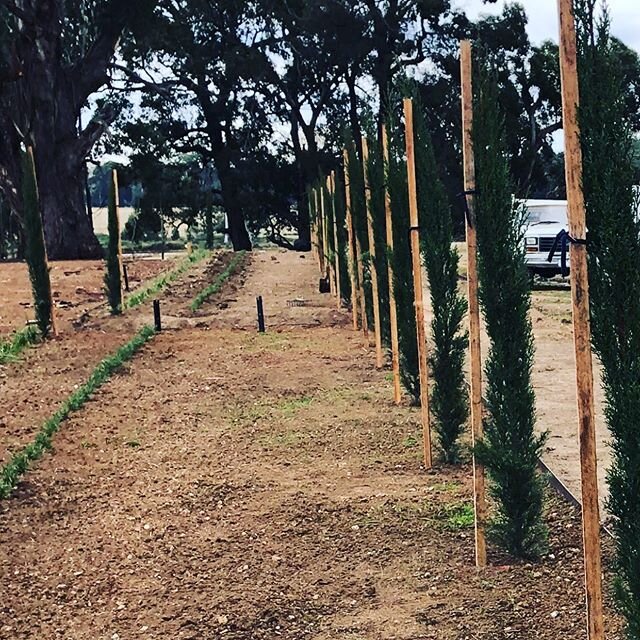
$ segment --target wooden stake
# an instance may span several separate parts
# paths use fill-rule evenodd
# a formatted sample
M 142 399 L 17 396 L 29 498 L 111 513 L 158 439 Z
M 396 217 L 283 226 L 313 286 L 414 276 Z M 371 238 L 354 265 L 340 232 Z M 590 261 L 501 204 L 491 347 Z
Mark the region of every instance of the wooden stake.
M 117 169 L 113 169 L 112 172 L 113 187 L 115 191 L 115 203 L 117 226 L 118 231 L 117 246 L 120 280 L 120 300 L 124 303 L 123 283 L 122 279 L 123 269 L 123 262 L 122 239 L 120 231 L 120 209 L 119 186 L 119 182 Z
M 307 191 L 307 195 L 308 201 L 307 205 L 309 208 L 309 220 L 311 227 L 311 254 L 316 262 L 318 261 L 318 240 L 316 222 L 315 217 L 311 215 L 313 211 L 313 204 L 315 200 L 314 190 L 311 186 Z
M 560 58 L 565 148 L 565 165 L 568 207 L 569 231 L 572 237 L 579 241 L 571 246 L 571 274 L 579 430 L 582 494 L 582 512 L 588 635 L 589 640 L 604 640 L 600 530 L 598 492 L 591 337 L 584 194 L 582 188 L 582 154 L 578 119 L 579 93 L 576 34 L 572 0 L 559 0 L 560 44 Z
M 462 41 L 461 46 L 461 68 L 464 182 L 467 211 L 466 230 L 466 242 L 468 257 L 468 273 L 467 277 L 469 314 L 470 393 L 472 445 L 474 445 L 483 437 L 482 408 L 482 371 L 480 329 L 480 312 L 478 286 L 477 253 L 477 233 L 475 223 L 475 194 L 476 186 L 473 138 L 473 96 L 472 73 L 472 50 L 470 41 Z M 485 470 L 473 455 L 475 525 L 475 544 L 476 566 L 480 568 L 486 567 L 487 559 L 485 532 L 487 513 L 485 489 Z
M 376 368 L 381 369 L 384 365 L 384 360 L 382 347 L 381 324 L 379 298 L 378 278 L 376 260 L 376 252 L 374 230 L 373 226 L 374 224 L 372 212 L 370 176 L 368 170 L 368 144 L 367 140 L 364 136 L 362 139 L 363 153 L 363 166 L 367 215 L 371 279 L 372 285 L 372 295 L 374 322 L 375 339 L 376 357 Z
M 325 273 L 325 277 L 329 277 L 330 291 L 332 296 L 336 296 L 335 283 L 333 275 L 333 264 L 329 255 L 329 208 L 328 203 L 325 202 L 325 190 L 329 198 L 331 197 L 330 182 L 330 178 L 328 175 L 325 180 L 324 189 L 321 190 L 322 198 L 322 209 L 324 233 Z
M 322 278 L 326 278 L 325 255 L 325 241 L 322 200 L 322 187 L 320 184 L 315 191 L 317 216 L 318 228 L 317 232 L 318 236 L 318 259 L 321 276 Z
M 356 257 L 358 280 L 358 295 L 360 308 L 361 324 L 365 342 L 365 344 L 369 345 L 369 332 L 368 317 L 366 311 L 366 298 L 364 284 L 364 270 L 361 241 L 354 225 L 354 234 L 356 253 Z M 354 151 L 355 149 L 355 142 L 354 144 Z
M 337 306 L 340 310 L 342 306 L 342 301 L 340 277 L 340 250 L 338 236 L 338 225 L 335 202 L 336 196 L 336 180 L 335 171 L 332 171 L 330 175 L 330 190 L 333 218 L 334 246 L 334 252 L 335 256 L 334 267 L 335 289 L 337 298 Z
M 421 262 L 416 174 L 413 116 L 413 103 L 411 99 L 405 99 L 404 104 L 409 201 L 410 217 L 411 247 L 417 333 L 417 341 L 419 361 L 421 416 L 423 435 L 424 459 L 426 468 L 431 469 L 432 463 L 428 378 L 428 364 L 424 311 L 422 275 L 422 266 Z
M 350 183 L 349 154 L 347 148 L 343 152 L 346 205 L 346 217 L 348 241 L 349 274 L 350 278 L 353 327 L 357 332 L 359 326 L 358 321 L 358 315 L 359 295 L 356 282 L 356 270 L 354 244 L 354 235 L 352 211 Z
M 394 397 L 394 402 L 400 405 L 402 398 L 400 372 L 399 349 L 399 340 L 393 263 L 389 257 L 388 266 L 391 345 Z M 387 125 L 383 124 L 381 132 L 385 181 L 385 198 L 386 232 L 387 247 L 389 255 L 393 254 L 394 244 L 391 200 L 388 182 L 388 174 L 390 161 Z
M 319 261 L 318 238 L 318 231 L 317 210 L 316 214 L 311 221 L 312 247 L 312 254 L 315 260 L 318 264 L 318 268 L 320 269 Z M 311 219 L 311 212 L 315 210 L 314 206 L 316 199 L 315 192 L 315 188 L 310 188 L 308 195 L 308 204 L 310 216 Z

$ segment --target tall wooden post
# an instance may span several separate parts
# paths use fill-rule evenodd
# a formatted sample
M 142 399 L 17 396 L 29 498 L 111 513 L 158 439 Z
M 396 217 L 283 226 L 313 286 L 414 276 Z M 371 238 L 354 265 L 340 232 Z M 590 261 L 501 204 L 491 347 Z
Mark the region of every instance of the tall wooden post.
M 331 208 L 333 216 L 334 251 L 335 256 L 334 265 L 335 288 L 337 300 L 337 306 L 340 310 L 342 305 L 342 300 L 340 276 L 340 252 L 337 215 L 336 198 L 336 176 L 335 171 L 332 171 L 330 175 L 330 186 Z
M 332 296 L 336 295 L 335 283 L 333 271 L 334 269 L 334 264 L 329 253 L 329 238 L 333 231 L 329 228 L 330 210 L 330 203 L 326 201 L 325 194 L 331 201 L 331 193 L 330 176 L 326 176 L 324 187 L 322 191 L 322 206 L 324 226 L 325 259 L 326 261 L 326 275 L 329 279 L 330 287 L 330 292 Z
M 473 446 L 483 437 L 482 408 L 482 372 L 480 330 L 480 315 L 477 260 L 477 233 L 475 223 L 475 196 L 476 184 L 473 139 L 473 95 L 472 72 L 472 50 L 470 41 L 462 41 L 461 46 L 461 68 L 464 183 L 467 210 L 466 231 L 466 242 L 468 258 L 468 272 L 467 276 L 469 315 L 470 393 L 472 442 Z M 485 471 L 473 455 L 476 566 L 480 568 L 485 567 L 487 563 L 485 532 L 487 509 L 485 491 Z
M 312 255 L 314 260 L 318 261 L 319 256 L 318 252 L 317 241 L 317 221 L 314 216 L 311 215 L 314 210 L 314 203 L 315 197 L 313 188 L 308 188 L 308 204 L 310 220 L 311 237 L 312 247 Z
M 368 170 L 368 140 L 364 137 L 362 138 L 363 154 L 363 166 L 367 215 L 367 220 L 369 247 L 371 279 L 375 337 L 376 359 L 376 368 L 381 369 L 384 365 L 384 361 L 382 345 L 380 309 L 377 267 L 376 262 L 376 252 L 374 230 L 374 224 L 372 210 L 372 203 L 370 178 Z
M 325 260 L 324 229 L 324 225 L 322 209 L 322 187 L 320 183 L 315 192 L 316 206 L 317 234 L 318 260 L 320 273 L 322 278 L 326 277 Z
M 428 469 L 432 467 L 432 459 L 428 379 L 428 362 L 424 310 L 422 270 L 420 250 L 419 224 L 415 159 L 415 144 L 413 118 L 413 103 L 411 99 L 404 99 L 408 183 L 410 218 L 411 247 L 413 274 L 415 311 L 416 315 L 417 339 L 419 362 L 421 413 L 425 465 Z
M 117 239 L 117 247 L 118 259 L 120 274 L 123 272 L 123 260 L 122 237 L 120 230 L 121 221 L 120 216 L 120 202 L 119 181 L 117 169 L 113 169 L 113 181 L 115 193 L 115 198 L 116 216 L 118 232 Z M 123 299 L 122 286 L 122 277 L 121 280 L 121 299 Z
M 381 130 L 384 170 L 385 192 L 386 236 L 387 246 L 389 255 L 388 264 L 389 297 L 390 313 L 390 323 L 394 400 L 395 404 L 400 404 L 402 399 L 400 372 L 399 349 L 399 339 L 393 263 L 391 257 L 394 247 L 392 209 L 388 178 L 390 160 L 387 125 L 384 123 Z
M 327 185 L 326 182 L 320 184 L 320 206 L 322 222 L 323 234 L 322 242 L 323 248 L 323 278 L 329 278 L 330 284 L 330 291 L 333 295 L 333 285 L 331 279 L 331 271 L 329 251 L 328 234 L 328 217 L 326 211 L 325 193 Z
M 582 511 L 588 636 L 589 640 L 604 640 L 601 556 L 594 404 L 586 235 L 585 206 L 582 185 L 582 154 L 578 119 L 579 93 L 576 34 L 572 0 L 559 0 L 560 44 L 560 59 L 565 147 L 565 168 L 568 205 L 569 233 L 578 242 L 572 243 L 570 259 L 577 388 L 582 494 Z
M 353 326 L 354 330 L 358 331 L 359 299 L 359 295 L 356 281 L 357 277 L 356 270 L 354 243 L 354 234 L 351 197 L 350 182 L 349 154 L 347 148 L 343 152 L 343 162 L 345 186 L 346 208 L 346 218 L 348 241 L 349 274 L 350 278 Z

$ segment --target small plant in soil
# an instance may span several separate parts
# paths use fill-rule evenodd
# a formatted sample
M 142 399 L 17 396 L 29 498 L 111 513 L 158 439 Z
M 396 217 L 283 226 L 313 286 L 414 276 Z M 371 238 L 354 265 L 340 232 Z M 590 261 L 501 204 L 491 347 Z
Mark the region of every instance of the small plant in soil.
M 456 532 L 469 529 L 474 526 L 475 518 L 473 503 L 468 502 L 460 502 L 446 505 L 439 515 L 443 527 L 447 530 Z
M 15 361 L 23 350 L 29 346 L 34 344 L 39 340 L 40 335 L 37 329 L 33 326 L 29 326 L 24 329 L 16 332 L 7 340 L 0 342 L 0 366 Z

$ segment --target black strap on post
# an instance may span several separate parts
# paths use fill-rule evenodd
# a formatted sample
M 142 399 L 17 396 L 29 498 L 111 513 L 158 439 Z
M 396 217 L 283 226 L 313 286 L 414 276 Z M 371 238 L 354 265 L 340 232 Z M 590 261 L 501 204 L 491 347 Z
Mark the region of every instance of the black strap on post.
M 563 229 L 557 235 L 551 250 L 546 260 L 550 263 L 552 262 L 559 247 L 561 252 L 561 273 L 564 278 L 569 274 L 569 270 L 567 266 L 567 256 L 570 244 L 587 246 L 587 238 L 580 239 L 572 237 L 567 231 Z
M 457 195 L 463 199 L 464 205 L 465 216 L 467 223 L 470 228 L 475 228 L 476 222 L 475 217 L 472 213 L 469 204 L 469 196 L 478 196 L 478 190 L 466 190 L 461 193 Z

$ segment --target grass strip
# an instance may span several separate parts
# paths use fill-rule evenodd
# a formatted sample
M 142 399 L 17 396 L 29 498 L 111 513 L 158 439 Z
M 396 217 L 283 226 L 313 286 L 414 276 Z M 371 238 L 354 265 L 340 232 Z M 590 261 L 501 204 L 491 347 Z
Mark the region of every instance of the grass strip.
M 175 268 L 160 276 L 127 297 L 124 303 L 124 308 L 129 309 L 137 306 L 144 302 L 176 280 L 193 266 L 208 256 L 210 252 L 202 249 L 196 249 L 194 253 L 183 261 Z
M 22 476 L 27 472 L 31 464 L 41 458 L 45 452 L 51 449 L 53 437 L 65 420 L 73 413 L 79 410 L 91 397 L 122 365 L 133 357 L 156 333 L 151 326 L 144 326 L 132 339 L 98 364 L 86 382 L 75 391 L 64 403 L 42 426 L 34 441 L 15 454 L 0 470 L 0 499 L 6 499 L 17 485 Z
M 223 285 L 235 272 L 244 259 L 246 252 L 242 251 L 237 253 L 224 271 L 219 274 L 215 281 L 199 293 L 190 305 L 191 312 L 195 312 L 212 296 L 219 292 Z
M 0 365 L 15 361 L 24 349 L 34 344 L 40 340 L 40 334 L 38 330 L 35 326 L 29 326 L 16 332 L 9 338 L 0 342 Z

